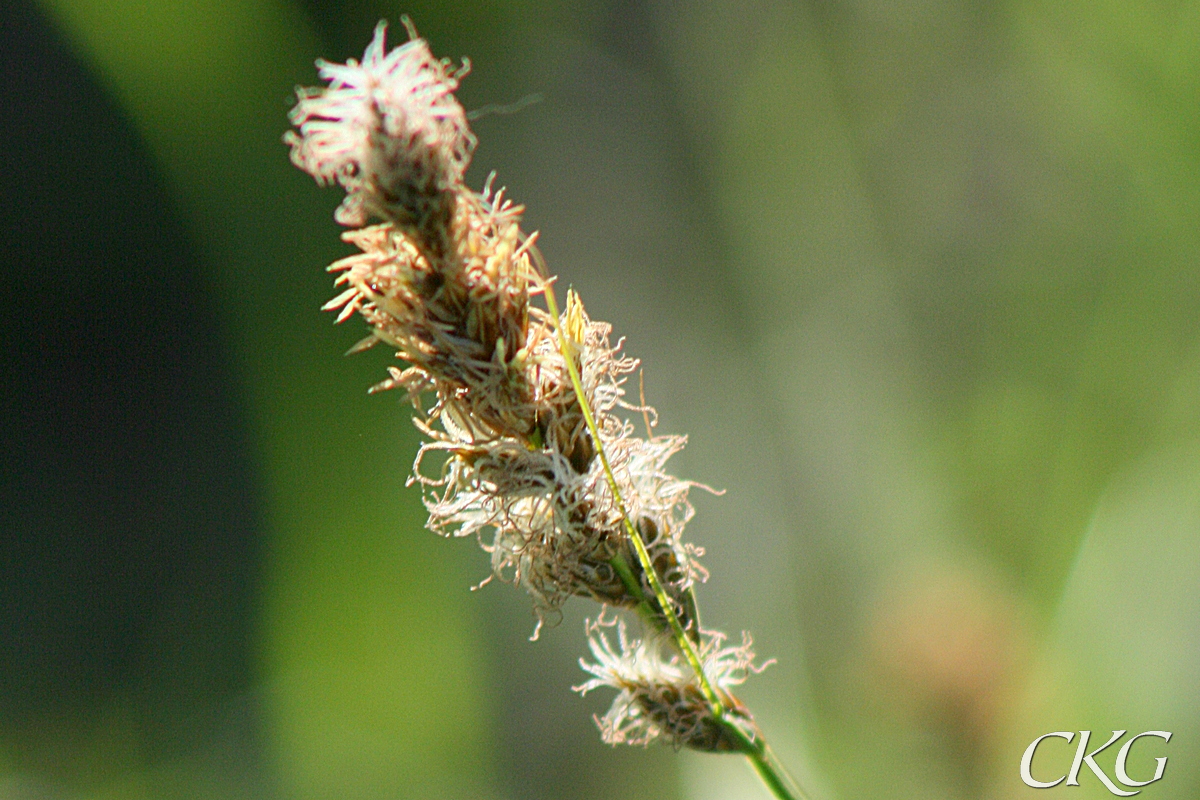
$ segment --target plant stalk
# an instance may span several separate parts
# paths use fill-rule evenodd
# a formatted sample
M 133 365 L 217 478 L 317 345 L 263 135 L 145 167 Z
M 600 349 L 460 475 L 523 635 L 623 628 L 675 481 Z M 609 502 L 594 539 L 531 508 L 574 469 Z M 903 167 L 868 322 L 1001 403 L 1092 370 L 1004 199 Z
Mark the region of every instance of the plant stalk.
M 727 710 L 705 673 L 699 655 L 687 634 L 658 576 L 644 541 L 628 513 L 599 435 L 594 416 L 583 390 L 578 368 L 564 331 L 551 280 L 545 279 L 544 296 L 555 326 L 560 351 L 564 359 L 581 411 L 626 530 L 634 546 L 639 562 L 675 641 L 697 678 L 700 690 L 709 706 L 713 719 L 725 729 L 739 745 L 764 784 L 780 800 L 807 800 L 807 797 L 773 754 L 761 734 L 754 741 L 737 725 L 727 718 Z M 647 607 L 649 603 L 638 581 L 620 555 L 611 562 L 629 590 Z M 544 267 L 544 261 L 534 244 L 530 249 L 539 267 Z M 656 615 L 651 611 L 643 615 L 656 620 Z

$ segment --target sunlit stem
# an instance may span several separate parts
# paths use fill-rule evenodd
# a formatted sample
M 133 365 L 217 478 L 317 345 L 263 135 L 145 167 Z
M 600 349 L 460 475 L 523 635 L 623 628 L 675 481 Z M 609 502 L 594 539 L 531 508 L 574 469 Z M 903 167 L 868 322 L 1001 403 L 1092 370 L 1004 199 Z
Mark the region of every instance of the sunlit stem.
M 697 652 L 689 639 L 657 574 L 643 539 L 629 516 L 601 440 L 593 413 L 583 391 L 580 376 L 571 347 L 561 324 L 559 311 L 551 282 L 546 282 L 544 290 L 547 305 L 554 320 L 560 348 L 583 416 L 604 471 L 625 528 L 634 546 L 640 564 L 663 614 L 679 647 L 698 679 L 700 688 L 716 719 L 723 719 L 725 711 L 724 707 L 704 672 Z
M 754 741 L 736 724 L 727 718 L 727 711 L 707 677 L 698 654 L 681 623 L 673 605 L 658 576 L 644 541 L 629 515 L 602 443 L 592 410 L 582 388 L 582 383 L 571 346 L 564 331 L 552 284 L 536 246 L 531 246 L 530 251 L 544 279 L 544 293 L 548 309 L 554 321 L 560 351 L 564 359 L 575 394 L 614 499 L 641 566 L 674 639 L 693 671 L 713 717 L 737 742 L 766 786 L 781 800 L 805 800 L 805 795 L 775 757 L 761 735 Z M 644 612 L 648 602 L 636 577 L 621 557 L 617 556 L 612 563 L 626 586 L 639 600 Z

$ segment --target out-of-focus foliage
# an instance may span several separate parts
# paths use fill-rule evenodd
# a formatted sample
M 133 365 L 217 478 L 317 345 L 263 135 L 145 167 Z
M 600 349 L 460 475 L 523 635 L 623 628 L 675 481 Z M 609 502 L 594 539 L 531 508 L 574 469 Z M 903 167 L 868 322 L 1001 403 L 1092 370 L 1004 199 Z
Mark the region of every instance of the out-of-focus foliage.
M 231 787 L 279 797 L 746 797 L 759 790 L 738 760 L 602 748 L 587 718 L 595 707 L 569 694 L 584 647 L 578 608 L 534 645 L 525 601 L 502 586 L 466 593 L 487 570 L 475 547 L 433 539 L 414 490 L 402 488 L 415 443 L 399 399 L 363 396 L 383 370 L 383 355 L 339 358 L 360 331 L 332 329 L 316 309 L 331 292 L 321 266 L 341 253 L 330 213 L 338 200 L 289 166 L 280 140 L 292 85 L 314 83 L 313 58 L 359 54 L 377 18 L 408 11 L 437 54 L 473 58 L 462 96 L 469 109 L 541 92 L 545 100 L 515 115 L 479 118 L 475 184 L 494 168 L 539 230 L 549 262 L 644 360 L 647 398 L 662 414 L 662 431 L 692 434 L 678 472 L 729 491 L 700 505 L 692 531 L 714 576 L 699 594 L 709 625 L 754 631 L 759 651 L 780 663 L 747 684 L 744 699 L 815 797 L 1041 797 L 1016 777 L 1022 751 L 1037 735 L 1058 730 L 1172 730 L 1167 776 L 1141 796 L 1186 799 L 1200 792 L 1200 292 L 1200 6 L 1174 3 L 756 2 L 421 2 L 402 9 L 368 2 L 228 0 L 213 4 L 49 0 L 41 7 L 141 136 L 194 248 L 244 416 L 265 510 L 248 674 L 179 706 L 184 717 L 243 702 L 257 709 L 259 752 L 221 763 L 203 741 L 163 757 L 152 719 L 113 690 L 64 710 L 0 717 L 0 793 L 33 784 L 72 797 L 228 796 Z M 1079 789 L 1047 791 L 1110 796 L 1085 769 Z M 33 515 L 8 537 L 46 536 Z M 169 687 L 170 659 L 145 681 Z

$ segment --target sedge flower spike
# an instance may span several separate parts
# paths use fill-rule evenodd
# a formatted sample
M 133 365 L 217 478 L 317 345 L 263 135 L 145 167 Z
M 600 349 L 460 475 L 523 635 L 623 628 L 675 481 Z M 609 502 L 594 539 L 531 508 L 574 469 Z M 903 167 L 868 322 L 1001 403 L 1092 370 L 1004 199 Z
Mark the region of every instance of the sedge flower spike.
M 615 649 L 601 629 L 618 623 L 602 614 L 588 632 L 595 663 L 580 662 L 593 677 L 577 689 L 616 688 L 618 695 L 606 717 L 596 719 L 606 742 L 644 745 L 656 740 L 709 752 L 745 753 L 778 797 L 798 797 L 785 790 L 752 717 L 729 691 L 756 670 L 748 636 L 740 647 L 724 647 L 724 635 L 700 629 L 693 588 L 708 576 L 697 560 L 704 552 L 681 539 L 694 510 L 687 496 L 696 484 L 670 476 L 665 463 L 686 444 L 685 436 L 637 435 L 622 411 L 637 411 L 649 423 L 654 410 L 627 402 L 624 383 L 639 364 L 611 340 L 611 325 L 590 319 L 578 295 L 569 291 L 561 315 L 536 240 L 520 228 L 523 209 L 487 184 L 477 193 L 463 182 L 476 142 L 454 92 L 467 69 L 436 58 L 408 24 L 409 41 L 388 51 L 381 21 L 361 61 L 317 62 L 325 87 L 299 88 L 286 142 L 293 162 L 323 185 L 337 183 L 347 192 L 334 218 L 349 229 L 342 237 L 360 250 L 328 267 L 342 291 L 325 306 L 342 322 L 357 314 L 371 330 L 351 353 L 384 342 L 404 364 L 370 390 L 404 389 L 415 409 L 413 422 L 424 436 L 409 482 L 422 488 L 429 529 L 444 536 L 475 537 L 490 558 L 493 578 L 522 587 L 532 598 L 537 627 L 558 622 L 562 604 L 574 595 L 639 613 L 650 634 L 632 639 L 620 621 Z
M 695 675 L 672 648 L 670 639 L 657 632 L 642 638 L 630 639 L 625 620 L 606 619 L 603 614 L 585 627 L 595 663 L 579 660 L 583 669 L 594 677 L 573 689 L 582 694 L 606 685 L 619 691 L 606 715 L 595 719 L 606 744 L 646 745 L 658 741 L 708 752 L 731 752 L 741 750 L 741 738 L 731 737 L 729 728 L 715 723 Z M 699 652 L 707 677 L 729 711 L 728 719 L 747 740 L 754 741 L 761 736 L 748 711 L 731 693 L 731 688 L 743 683 L 749 674 L 762 671 L 770 662 L 755 666 L 751 638 L 744 632 L 741 646 L 724 647 L 725 637 L 722 633 L 703 631 Z M 613 647 L 603 628 L 617 626 L 617 647 Z

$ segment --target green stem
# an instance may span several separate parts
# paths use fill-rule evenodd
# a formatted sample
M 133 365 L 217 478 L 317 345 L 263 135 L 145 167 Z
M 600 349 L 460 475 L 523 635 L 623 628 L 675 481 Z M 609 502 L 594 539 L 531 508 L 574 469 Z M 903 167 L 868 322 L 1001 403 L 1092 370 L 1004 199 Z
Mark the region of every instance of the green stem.
M 633 544 L 643 570 L 671 631 L 686 659 L 698 678 L 701 691 L 717 719 L 723 719 L 725 709 L 703 670 L 701 661 L 685 631 L 658 576 L 642 537 L 632 522 L 628 513 L 602 443 L 594 417 L 582 388 L 582 384 L 570 345 L 560 323 L 560 315 L 552 286 L 548 281 L 545 285 L 545 295 L 550 313 L 554 318 L 561 351 L 583 416 L 604 471 L 625 528 Z
M 657 573 L 642 537 L 630 518 L 598 432 L 598 428 L 583 389 L 578 368 L 561 323 L 561 318 L 552 286 L 537 248 L 533 246 L 531 250 L 545 280 L 544 293 L 549 311 L 554 321 L 560 351 L 563 357 L 583 416 L 625 528 L 634 546 L 639 562 L 677 645 L 697 677 L 699 687 L 709 706 L 712 716 L 737 742 L 764 783 L 779 800 L 806 800 L 806 796 L 774 756 L 761 735 L 753 740 L 727 716 L 727 710 L 709 680 L 694 645 L 687 635 Z M 611 562 L 627 587 L 638 600 L 644 614 L 654 620 L 658 617 L 646 608 L 649 604 L 636 577 L 622 556 L 618 555 Z
M 807 796 L 775 756 L 773 752 L 764 742 L 760 751 L 753 753 L 747 753 L 752 765 L 759 776 L 776 797 L 794 800 L 807 800 Z

